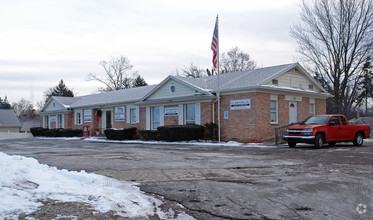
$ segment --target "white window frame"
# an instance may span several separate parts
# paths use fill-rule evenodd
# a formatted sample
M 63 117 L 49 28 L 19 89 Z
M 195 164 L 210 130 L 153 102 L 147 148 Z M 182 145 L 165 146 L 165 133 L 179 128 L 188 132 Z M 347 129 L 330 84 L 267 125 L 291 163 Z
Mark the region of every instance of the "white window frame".
M 83 123 L 91 123 L 92 121 L 92 110 L 90 109 L 84 109 L 83 112 Z
M 125 107 L 127 108 L 127 124 L 136 124 L 140 122 L 140 115 L 139 106 L 135 105 L 129 105 Z M 137 117 L 134 117 L 135 116 Z
M 57 117 L 57 128 L 64 128 L 64 114 L 58 114 Z
M 44 115 L 44 121 L 43 119 L 44 123 L 43 124 L 44 128 L 48 128 L 49 129 L 50 128 L 50 124 L 49 115 Z
M 315 100 L 314 99 L 310 99 L 310 101 L 309 106 L 310 104 L 309 111 L 309 115 L 312 116 L 316 114 L 315 110 L 316 112 L 315 105 Z M 312 110 L 311 108 L 312 105 Z
M 150 115 L 151 117 L 150 116 L 151 120 L 151 128 L 152 130 L 156 130 L 157 128 L 157 127 L 161 126 L 161 110 L 160 106 L 155 106 L 151 107 Z M 155 118 L 154 115 L 154 109 L 158 109 L 159 113 L 158 117 L 159 119 L 159 121 L 155 121 L 154 118 Z M 158 123 L 158 126 L 155 127 L 154 124 L 157 123 Z
M 76 112 L 75 110 L 74 119 L 75 125 L 82 125 L 83 123 L 83 115 L 82 110 L 77 110 Z
M 278 124 L 278 100 L 275 100 L 271 99 L 270 102 L 270 123 L 273 124 Z M 272 113 L 275 113 L 275 117 L 276 117 L 275 121 L 272 121 L 272 117 L 271 119 Z M 273 102 L 275 103 L 276 109 L 274 110 L 273 111 L 271 107 Z
M 196 124 L 196 114 L 195 107 L 195 103 L 187 103 L 189 104 L 185 104 L 184 107 L 184 124 L 187 125 L 192 125 Z M 188 108 L 187 106 L 189 105 L 194 105 L 194 109 L 193 107 L 194 113 L 194 120 L 187 120 L 187 112 Z M 193 123 L 188 123 L 188 122 L 192 122 Z

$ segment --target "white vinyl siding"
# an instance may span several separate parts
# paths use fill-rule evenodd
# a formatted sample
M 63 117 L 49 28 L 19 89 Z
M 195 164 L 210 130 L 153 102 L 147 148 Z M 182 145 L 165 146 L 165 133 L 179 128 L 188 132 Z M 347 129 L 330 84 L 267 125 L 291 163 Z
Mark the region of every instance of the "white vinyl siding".
M 192 96 L 195 94 L 195 89 L 189 87 L 185 85 L 174 80 L 171 79 L 163 85 L 156 91 L 150 96 L 146 99 L 148 100 L 161 99 L 173 97 L 177 97 Z M 171 87 L 173 86 L 175 87 L 175 91 L 173 92 L 171 92 Z
M 305 90 L 310 90 L 310 85 L 313 85 L 313 83 L 304 75 L 298 71 L 294 71 L 294 69 L 292 70 L 290 70 L 284 74 L 275 79 L 279 82 L 278 83 L 276 86 L 281 87 L 288 87 L 300 89 Z M 314 85 L 312 91 L 320 92 L 320 90 L 315 86 Z M 272 80 L 268 83 L 266 84 L 270 85 L 273 85 Z

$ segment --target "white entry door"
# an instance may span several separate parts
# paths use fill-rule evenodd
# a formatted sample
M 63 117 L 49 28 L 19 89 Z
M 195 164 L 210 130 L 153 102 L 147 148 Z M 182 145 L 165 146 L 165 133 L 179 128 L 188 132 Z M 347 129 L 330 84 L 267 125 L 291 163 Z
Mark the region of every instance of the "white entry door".
M 298 121 L 297 116 L 297 102 L 295 101 L 289 101 L 289 123 L 293 123 Z

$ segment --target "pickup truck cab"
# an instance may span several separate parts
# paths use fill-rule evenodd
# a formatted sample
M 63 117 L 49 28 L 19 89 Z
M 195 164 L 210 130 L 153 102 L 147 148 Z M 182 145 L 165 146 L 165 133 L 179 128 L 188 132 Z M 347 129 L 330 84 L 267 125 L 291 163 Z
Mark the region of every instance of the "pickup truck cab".
M 361 146 L 363 143 L 363 139 L 370 136 L 370 125 L 349 125 L 347 120 L 344 115 L 316 115 L 308 118 L 300 124 L 298 125 L 288 127 L 285 131 L 283 139 L 288 142 L 289 147 L 295 147 L 297 143 L 305 143 L 314 144 L 316 148 L 321 148 L 326 143 L 332 146 L 339 142 L 352 142 L 356 146 Z

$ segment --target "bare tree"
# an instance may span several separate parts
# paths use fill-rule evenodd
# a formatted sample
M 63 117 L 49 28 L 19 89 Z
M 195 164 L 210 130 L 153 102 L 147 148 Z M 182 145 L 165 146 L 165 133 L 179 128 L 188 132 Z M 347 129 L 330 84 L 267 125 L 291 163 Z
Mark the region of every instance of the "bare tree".
M 251 59 L 249 54 L 242 51 L 236 46 L 229 50 L 228 52 L 221 54 L 220 63 L 220 72 L 223 73 L 235 72 L 239 71 L 255 69 L 257 67 L 256 62 Z
M 196 66 L 192 63 L 187 67 L 184 66 L 183 70 L 182 68 L 182 74 L 180 75 L 187 77 L 195 78 L 199 78 L 204 77 L 202 76 L 206 74 L 206 71 Z
M 127 76 L 129 71 L 131 71 L 133 67 L 130 63 L 129 59 L 124 56 L 119 56 L 121 57 L 112 57 L 107 61 L 101 61 L 100 64 L 104 69 L 105 73 L 104 77 L 100 77 L 96 74 L 90 73 L 88 75 L 88 80 L 91 80 L 98 81 L 104 84 L 107 87 L 99 89 L 102 91 L 111 91 L 123 89 L 132 87 L 131 86 L 131 81 L 129 77 Z
M 347 115 L 351 115 L 362 100 L 359 96 L 361 91 L 359 87 L 360 82 L 364 79 L 362 67 L 367 57 L 372 54 L 373 44 L 373 7 L 372 0 L 341 0 L 337 1 L 329 0 L 315 0 L 311 6 L 304 1 L 301 7 L 301 24 L 295 25 L 291 28 L 291 33 L 298 43 L 298 51 L 304 59 L 309 69 L 313 70 L 315 77 L 326 90 L 335 96 L 327 100 L 327 113 L 343 113 Z
M 21 98 L 17 103 L 13 103 L 12 106 L 17 116 L 21 115 L 23 113 L 28 112 L 33 110 L 34 108 L 33 104 L 29 101 L 23 98 Z

